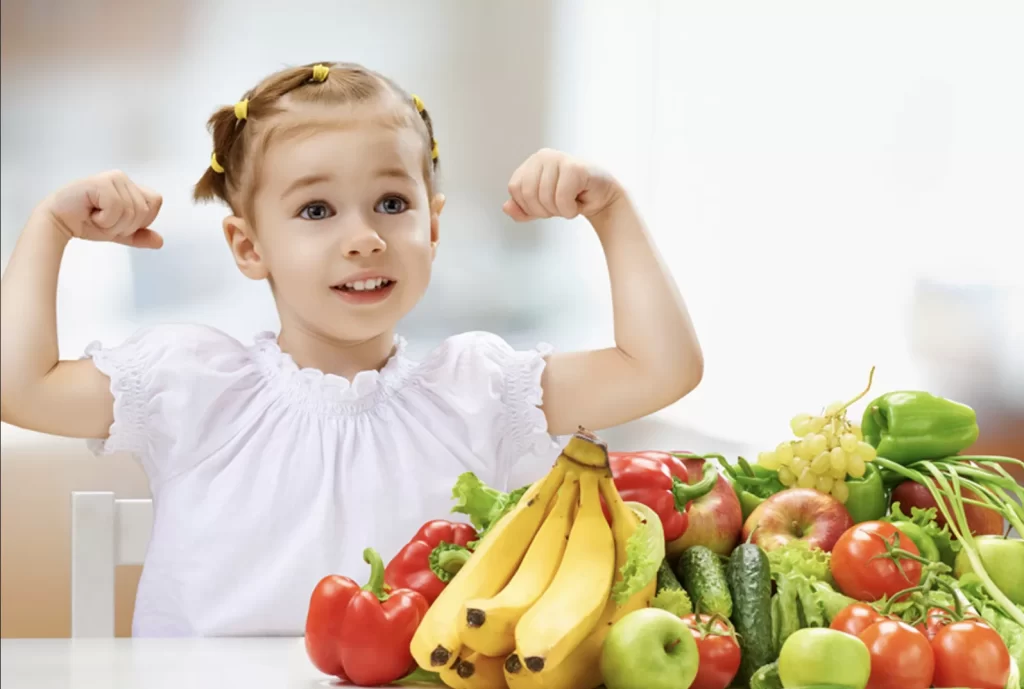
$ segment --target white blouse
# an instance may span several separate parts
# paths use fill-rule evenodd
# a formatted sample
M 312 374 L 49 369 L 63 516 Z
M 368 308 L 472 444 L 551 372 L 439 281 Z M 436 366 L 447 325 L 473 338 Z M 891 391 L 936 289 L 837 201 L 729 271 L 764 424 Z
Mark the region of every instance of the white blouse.
M 95 453 L 132 452 L 148 473 L 154 504 L 154 526 L 136 600 L 133 628 L 135 636 L 302 635 L 311 592 L 321 577 L 335 572 L 365 583 L 369 572 L 361 551 L 374 546 L 387 562 L 427 519 L 463 517 L 451 514 L 451 489 L 460 473 L 472 471 L 489 485 L 506 490 L 532 482 L 547 472 L 560 450 L 560 441 L 547 433 L 540 382 L 549 346 L 517 352 L 495 334 L 472 332 L 451 337 L 419 362 L 406 356 L 404 339 L 396 336 L 396 352 L 381 370 L 360 372 L 352 380 L 299 367 L 268 332 L 247 346 L 215 328 L 175 325 L 142 329 L 120 346 L 109 350 L 93 343 L 85 353 L 110 380 L 115 401 L 114 422 L 105 441 L 89 441 Z

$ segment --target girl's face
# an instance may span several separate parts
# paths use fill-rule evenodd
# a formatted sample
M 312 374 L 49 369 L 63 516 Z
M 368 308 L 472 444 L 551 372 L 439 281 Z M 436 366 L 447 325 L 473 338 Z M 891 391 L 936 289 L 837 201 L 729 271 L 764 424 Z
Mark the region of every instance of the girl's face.
M 318 337 L 343 342 L 361 342 L 386 333 L 420 300 L 428 284 L 438 239 L 438 217 L 444 202 L 440 195 L 429 198 L 424 162 L 426 154 L 422 134 L 395 116 L 396 104 L 384 101 L 343 106 L 306 105 L 276 117 L 267 136 L 253 199 L 251 222 L 232 217 L 225 221 L 225 230 L 241 270 L 250 277 L 270 280 L 284 328 L 300 328 Z

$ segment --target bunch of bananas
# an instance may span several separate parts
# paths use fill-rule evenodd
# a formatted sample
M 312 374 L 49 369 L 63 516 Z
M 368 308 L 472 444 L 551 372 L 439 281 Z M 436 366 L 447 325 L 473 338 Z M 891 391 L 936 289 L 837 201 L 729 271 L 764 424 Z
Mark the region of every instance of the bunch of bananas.
M 656 579 L 620 604 L 610 594 L 627 560 L 626 544 L 641 523 L 636 513 L 621 499 L 611 477 L 606 444 L 582 428 L 568 442 L 549 473 L 531 487 L 514 508 L 501 518 L 431 607 L 412 640 L 411 651 L 419 667 L 437 673 L 451 689 L 493 689 L 502 687 L 540 689 L 592 689 L 602 684 L 599 663 L 603 641 L 614 623 L 631 611 L 648 606 L 655 593 Z M 608 507 L 611 525 L 604 515 L 601 496 Z

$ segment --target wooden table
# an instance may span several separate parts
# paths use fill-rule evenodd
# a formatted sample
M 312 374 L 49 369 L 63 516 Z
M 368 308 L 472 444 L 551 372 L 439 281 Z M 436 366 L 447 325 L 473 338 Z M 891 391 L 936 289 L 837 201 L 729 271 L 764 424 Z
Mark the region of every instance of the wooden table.
M 4 689 L 235 689 L 324 689 L 341 684 L 318 672 L 307 659 L 302 638 L 250 639 L 119 639 L 5 639 L 0 642 L 0 683 Z

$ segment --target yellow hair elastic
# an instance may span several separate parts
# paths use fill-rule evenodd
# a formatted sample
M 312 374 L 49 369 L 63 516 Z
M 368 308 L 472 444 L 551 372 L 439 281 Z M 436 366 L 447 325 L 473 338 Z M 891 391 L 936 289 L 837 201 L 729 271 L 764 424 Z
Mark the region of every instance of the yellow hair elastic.
M 422 113 L 425 109 L 423 101 L 416 95 L 412 95 L 412 99 L 415 106 L 418 112 Z
M 234 113 L 238 121 L 239 120 L 247 120 L 248 110 L 249 99 L 244 99 L 234 104 Z
M 433 145 L 431 153 L 432 160 L 436 160 L 439 156 L 439 148 L 436 140 L 437 139 L 433 140 Z
M 312 72 L 312 80 L 316 82 L 322 82 L 327 79 L 329 72 L 329 67 L 322 64 L 313 65 Z
M 220 174 L 225 172 L 224 168 L 220 165 L 217 159 L 216 153 L 215 152 L 211 154 L 211 160 L 210 165 L 214 172 Z

